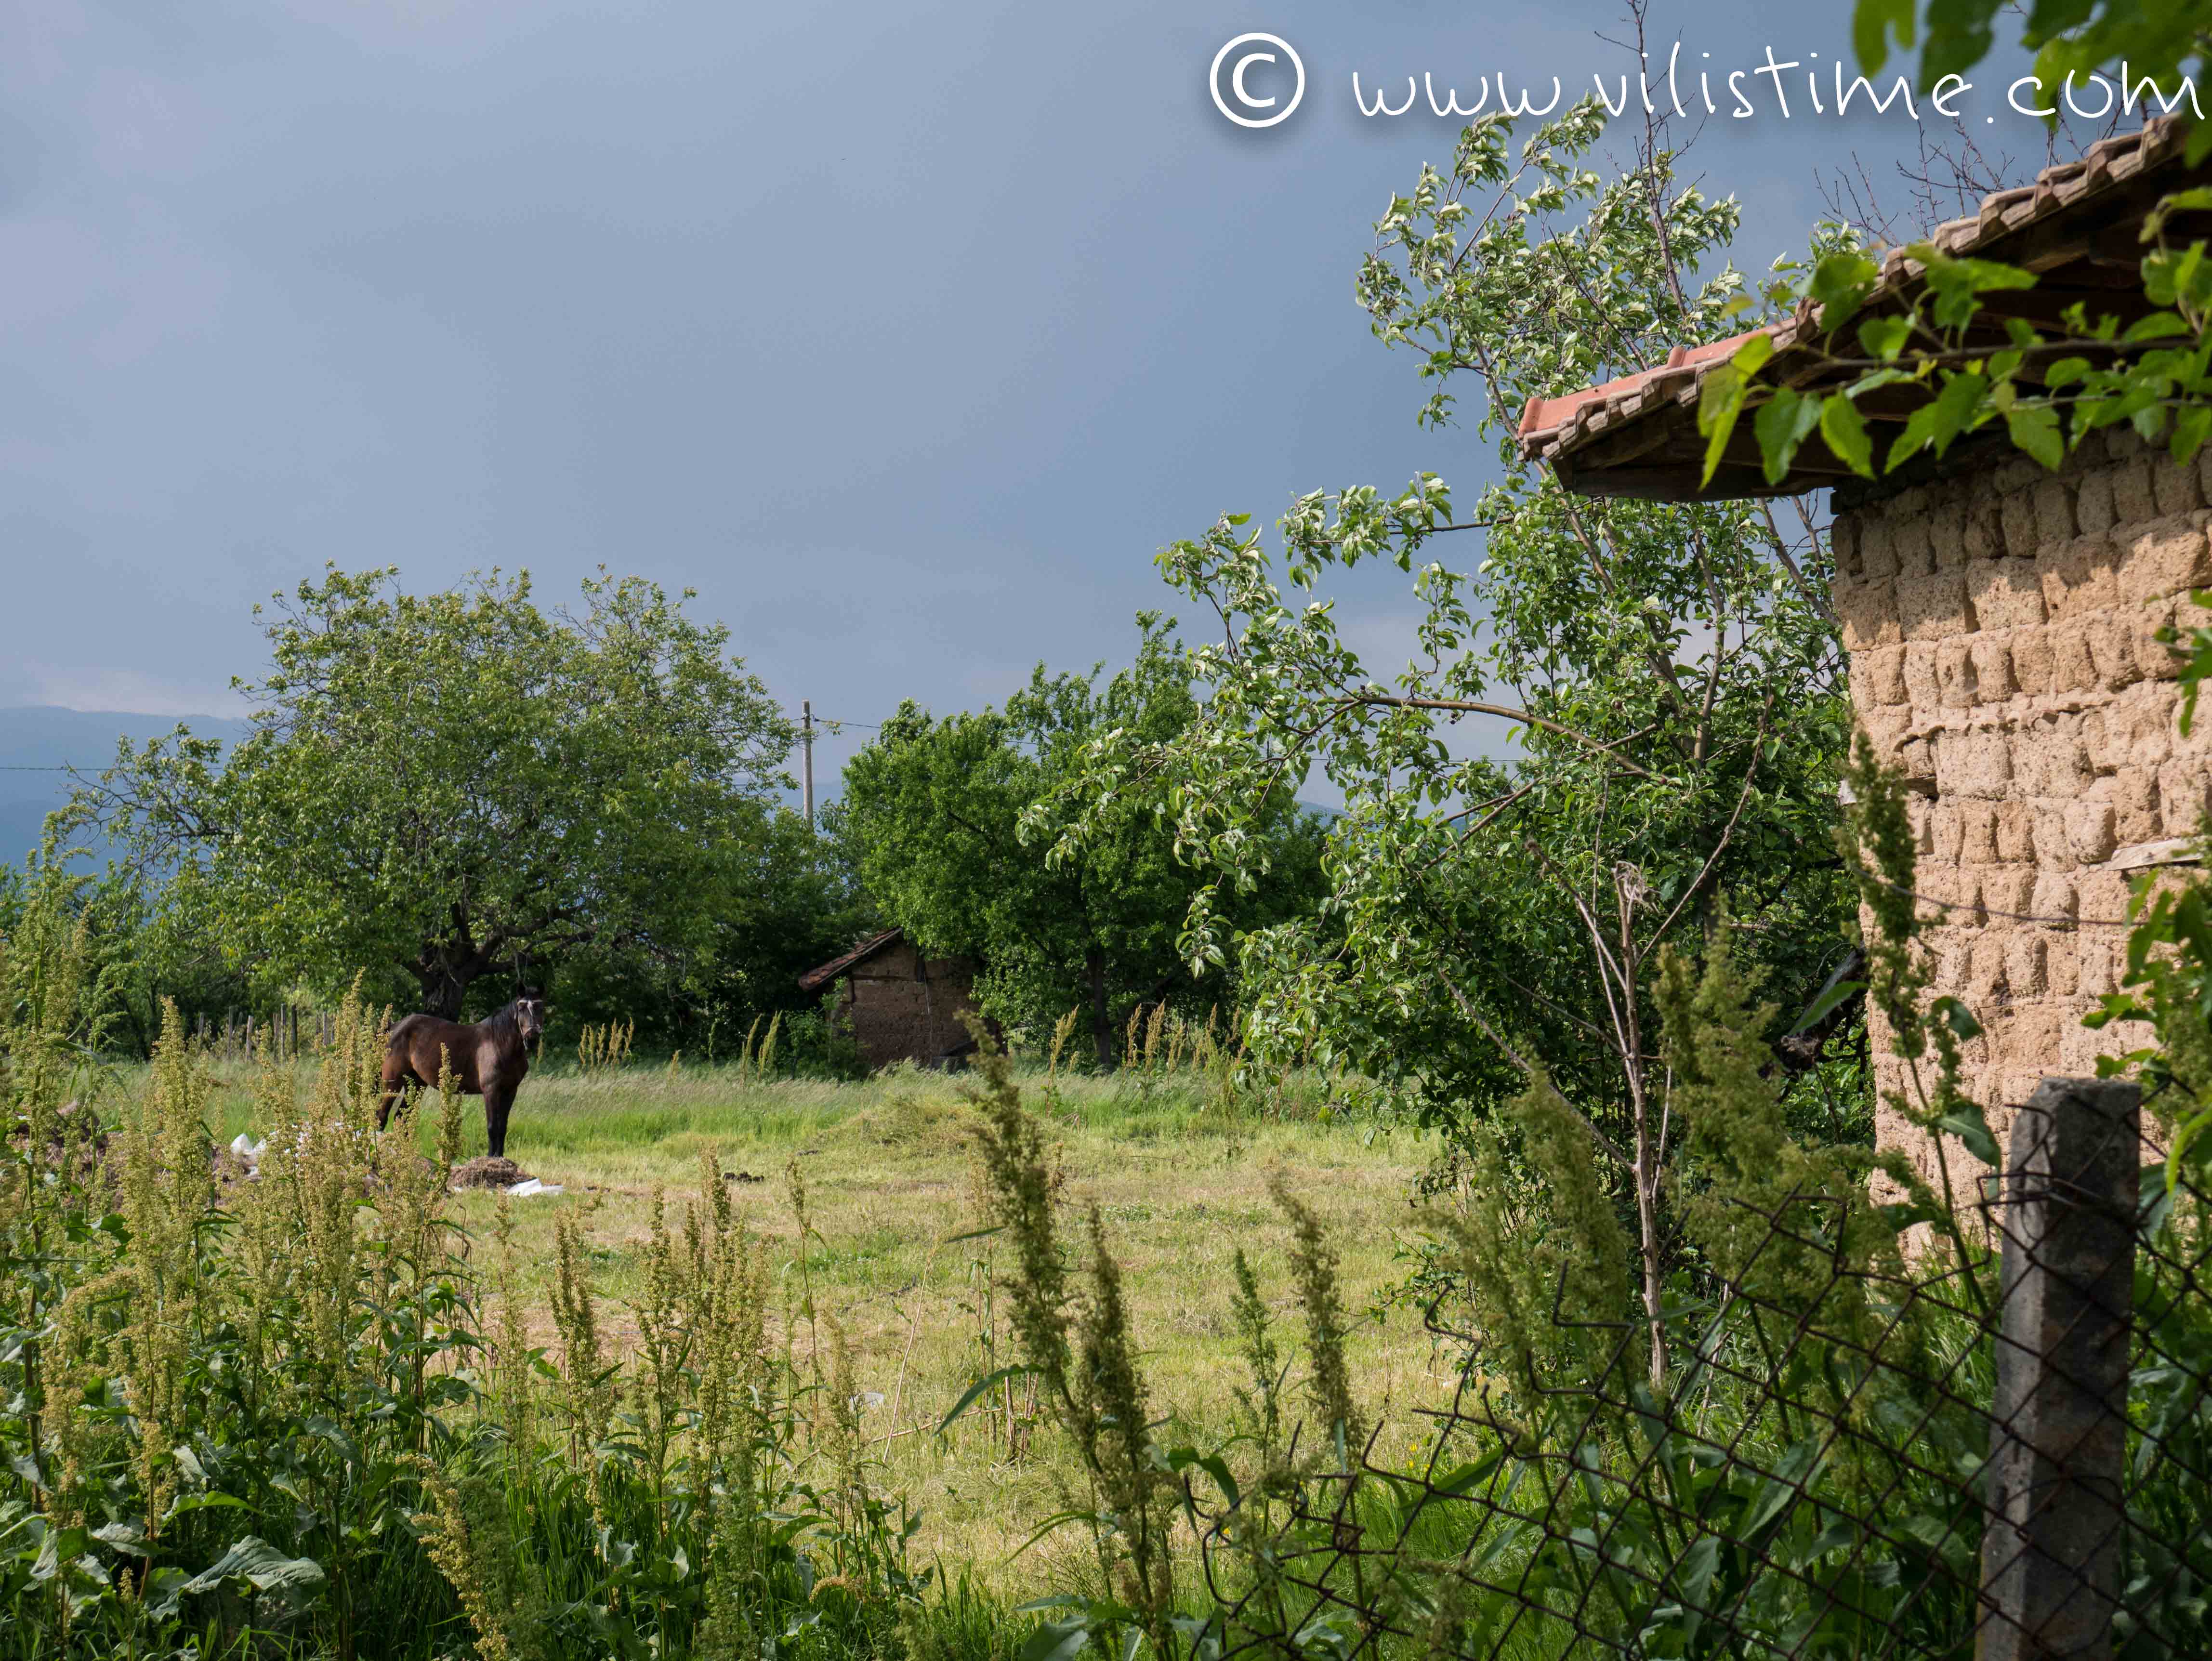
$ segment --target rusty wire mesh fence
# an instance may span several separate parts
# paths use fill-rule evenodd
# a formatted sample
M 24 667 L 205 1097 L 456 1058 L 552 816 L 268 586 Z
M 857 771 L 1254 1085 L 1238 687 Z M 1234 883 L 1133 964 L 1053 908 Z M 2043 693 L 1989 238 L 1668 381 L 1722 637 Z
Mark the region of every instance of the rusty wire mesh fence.
M 2050 1080 L 2017 1118 L 2004 1173 L 1987 1177 L 1953 1238 L 1869 1266 L 1847 1250 L 1852 1202 L 1789 1198 L 1747 1220 L 1751 1246 L 1696 1305 L 1670 1313 L 1668 1367 L 1655 1384 L 1644 1323 L 1579 1324 L 1587 1366 L 1543 1381 L 1540 1413 L 1473 1376 L 1436 1421 L 1431 1452 L 1416 1470 L 1369 1455 L 1300 1484 L 1286 1519 L 1232 1596 L 1212 1628 L 1216 1653 L 1286 1648 L 1346 1657 L 1413 1644 L 1431 1656 L 1511 1657 L 2197 1658 L 2212 1655 L 2212 1235 L 2205 1196 L 2144 1160 L 2133 1085 Z

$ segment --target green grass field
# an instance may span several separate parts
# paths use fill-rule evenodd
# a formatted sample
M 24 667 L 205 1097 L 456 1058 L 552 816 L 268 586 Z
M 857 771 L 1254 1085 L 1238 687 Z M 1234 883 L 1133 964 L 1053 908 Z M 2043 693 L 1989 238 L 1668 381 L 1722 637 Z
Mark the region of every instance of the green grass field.
M 527 1259 L 542 1290 L 552 1276 L 552 1222 L 560 1208 L 584 1209 L 611 1327 L 623 1331 L 655 1190 L 664 1189 L 672 1216 L 697 1195 L 702 1152 L 718 1159 L 742 1213 L 774 1245 L 791 1305 L 799 1301 L 800 1252 L 786 1171 L 797 1167 L 818 1234 L 805 1262 L 819 1315 L 836 1317 L 848 1335 L 884 1488 L 903 1492 L 923 1513 L 919 1551 L 1012 1594 L 1060 1585 L 1081 1557 L 1074 1530 L 1018 1551 L 1039 1521 L 1061 1508 L 1064 1467 L 1056 1434 L 1030 1419 L 1018 1387 L 1004 1388 L 940 1436 L 935 1429 L 971 1381 L 1017 1358 L 994 1298 L 994 1240 L 968 1236 L 981 1226 L 960 1082 L 938 1074 L 894 1071 L 861 1084 L 744 1080 L 736 1070 L 638 1066 L 586 1077 L 557 1067 L 532 1074 L 517 1100 L 506 1151 L 527 1171 L 566 1191 L 514 1202 Z M 1417 1134 L 1333 1116 L 1310 1092 L 1276 1101 L 1245 1096 L 1226 1109 L 1209 1083 L 1189 1075 L 1060 1078 L 1055 1128 L 1071 1225 L 1096 1203 L 1124 1265 L 1155 1411 L 1195 1442 L 1228 1435 L 1243 1367 L 1230 1335 L 1231 1252 L 1242 1245 L 1285 1322 L 1285 1354 L 1295 1350 L 1296 1317 L 1283 1265 L 1286 1230 L 1266 1189 L 1277 1170 L 1324 1219 L 1340 1252 L 1347 1306 L 1363 1311 L 1407 1270 L 1411 1183 L 1432 1151 Z M 1396 1306 L 1363 1320 L 1353 1342 L 1354 1375 L 1391 1441 L 1417 1433 L 1393 1409 L 1449 1390 L 1415 1312 Z M 252 1123 L 246 1068 L 222 1068 L 221 1138 L 270 1129 Z M 487 1236 L 495 1202 L 477 1192 L 458 1208 L 480 1238 Z M 469 1154 L 483 1151 L 482 1112 L 471 1099 Z M 1042 1074 L 1023 1080 L 1031 1110 L 1042 1109 Z M 814 1337 L 800 1317 L 790 1335 L 802 1354 Z M 533 1329 L 552 1342 L 543 1308 Z

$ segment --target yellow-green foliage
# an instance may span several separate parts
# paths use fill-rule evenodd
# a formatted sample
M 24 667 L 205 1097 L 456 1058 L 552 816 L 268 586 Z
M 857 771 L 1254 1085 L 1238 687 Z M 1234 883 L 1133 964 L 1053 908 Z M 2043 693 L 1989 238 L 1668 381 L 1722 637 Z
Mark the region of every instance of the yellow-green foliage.
M 1364 1438 L 1353 1400 L 1346 1345 L 1348 1329 L 1339 1281 L 1339 1258 L 1313 1211 L 1297 1198 L 1279 1172 L 1270 1181 L 1270 1194 L 1291 1223 L 1292 1239 L 1291 1258 L 1306 1329 L 1308 1352 L 1311 1365 L 1308 1389 L 1326 1435 L 1340 1446 L 1339 1463 L 1345 1467 L 1359 1457 Z
M 1080 1303 L 1076 1333 L 1076 1390 L 1069 1421 L 1089 1469 L 1097 1500 L 1113 1528 L 1100 1548 L 1108 1579 L 1144 1616 L 1150 1637 L 1164 1654 L 1171 1651 L 1170 1617 L 1175 1613 L 1175 1565 L 1170 1533 L 1175 1520 L 1174 1487 L 1152 1454 L 1148 1393 L 1137 1361 L 1138 1344 L 1131 1329 L 1121 1266 L 1109 1249 L 1101 1210 L 1095 1204 L 1086 1214 L 1090 1269 L 1087 1294 Z
M 163 1025 L 147 1093 L 127 1111 L 112 1144 L 119 1173 L 118 1208 L 131 1234 L 131 1245 L 120 1291 L 125 1316 L 120 1347 L 133 1421 L 137 1428 L 139 1479 L 153 1536 L 174 1492 L 177 1468 L 173 1457 L 184 1416 L 181 1402 L 195 1329 L 210 1313 L 204 1306 L 198 1231 L 213 1202 L 212 1153 L 204 1123 L 209 1080 L 174 1003 L 165 1003 Z
M 577 1048 L 578 1071 L 587 1075 L 621 1069 L 630 1062 L 635 1025 L 634 1019 L 625 1022 L 610 1022 L 601 1025 L 586 1025 L 581 1028 Z
M 1120 1265 L 1109 1249 L 1102 1213 L 1094 1204 L 1087 1216 L 1090 1270 L 1085 1294 L 1075 1296 L 1059 1239 L 1052 1178 L 1041 1128 L 1022 1107 L 1006 1057 L 980 1024 L 973 1024 L 979 1046 L 980 1085 L 969 1092 L 983 1119 L 977 1138 L 993 1219 L 1011 1239 L 1015 1269 L 1003 1282 L 1024 1364 L 1039 1379 L 1043 1396 L 1067 1433 L 1089 1486 L 1092 1542 L 1102 1581 L 1136 1610 L 1141 1628 L 1164 1654 L 1173 1652 L 1172 1487 L 1151 1452 L 1146 1392 L 1138 1365 Z
M 1079 1009 L 1071 1008 L 1055 1023 L 1048 1050 L 1048 1082 L 1056 1076 L 1059 1062 L 1065 1047 L 1074 1030 L 1080 1015 Z
M 1545 1077 L 1538 1075 L 1508 1105 L 1510 1129 L 1519 1135 L 1517 1150 L 1505 1126 L 1483 1126 L 1475 1132 L 1464 1195 L 1459 1206 L 1432 1206 L 1425 1215 L 1431 1227 L 1451 1243 L 1473 1330 L 1480 1335 L 1485 1362 L 1498 1365 L 1514 1395 L 1498 1409 L 1510 1415 L 1540 1400 L 1548 1374 L 1589 1370 L 1609 1353 L 1616 1335 L 1556 1320 L 1553 1312 L 1563 1306 L 1575 1321 L 1597 1310 L 1609 1323 L 1626 1307 L 1630 1244 L 1601 1177 L 1596 1146 L 1589 1125 Z
M 615 1407 L 615 1394 L 605 1355 L 580 1216 L 566 1209 L 556 1220 L 556 1244 L 558 1277 L 553 1314 L 561 1344 L 560 1378 L 564 1394 L 570 1458 L 589 1475 L 595 1513 L 599 1511 L 601 1457 Z
M 1123 1067 L 1149 1075 L 1172 1075 L 1186 1069 L 1203 1074 L 1213 1068 L 1224 1054 L 1216 1033 L 1219 1008 L 1211 1010 L 1204 1024 L 1191 1021 L 1161 1002 L 1132 1008 L 1124 1036 Z M 1050 1057 L 1054 1069 L 1062 1047 L 1079 1015 L 1072 1009 L 1055 1029 Z
M 781 1014 L 780 1011 L 771 1017 L 752 1064 L 753 1075 L 757 1079 L 773 1076 L 775 1056 L 781 1028 Z
M 541 1388 L 511 1202 L 502 1194 L 489 1275 L 479 1281 L 447 1186 L 463 1136 L 457 1092 L 444 1091 L 434 1122 L 420 1096 L 404 1097 L 378 1130 L 382 1024 L 354 996 L 336 1014 L 333 1039 L 304 1073 L 264 1041 L 250 1094 L 266 1135 L 258 1166 L 216 1154 L 210 1128 L 214 1065 L 170 1006 L 151 1066 L 122 1103 L 101 1156 L 93 1128 L 83 934 L 56 925 L 68 893 L 50 896 L 0 951 L 0 1055 L 9 1107 L 42 1137 L 9 1141 L 0 1164 L 0 1322 L 15 1339 L 0 1355 L 0 1564 L 42 1569 L 0 1581 L 0 1656 L 246 1653 L 275 1624 L 297 1652 L 344 1657 L 459 1652 L 529 1661 L 583 1652 L 618 1625 L 654 1654 L 751 1654 L 802 1615 L 821 1636 L 787 1647 L 793 1658 L 869 1652 L 913 1594 L 900 1516 L 873 1491 L 850 1357 L 834 1329 L 828 1386 L 801 1384 L 769 1344 L 770 1269 L 709 1158 L 701 1201 L 678 1207 L 655 1195 L 641 1281 L 620 1329 L 606 1320 L 576 1207 L 558 1213 L 557 1390 Z M 835 1609 L 818 1601 L 823 1585 L 847 1587 Z
M 414 1454 L 405 1462 L 422 1484 L 424 1507 L 410 1519 L 429 1556 L 457 1597 L 473 1634 L 477 1661 L 508 1661 L 517 1654 L 513 1615 L 525 1607 L 526 1593 L 518 1583 L 520 1559 L 510 1531 L 504 1527 L 503 1506 L 480 1482 L 471 1482 L 467 1495 L 431 1458 Z
M 1834 1283 L 1837 1243 L 1853 1267 L 1898 1269 L 1894 1231 L 1865 1202 L 1869 1171 L 1901 1164 L 1854 1147 L 1812 1146 L 1791 1135 L 1783 1119 L 1771 1048 L 1763 1037 L 1774 1025 L 1775 1007 L 1752 1001 L 1753 984 L 1733 957 L 1724 933 L 1717 934 L 1701 970 L 1671 948 L 1662 952 L 1655 1001 L 1662 1016 L 1665 1056 L 1673 1078 L 1672 1110 L 1686 1131 L 1686 1154 L 1673 1185 L 1690 1238 L 1717 1273 L 1765 1297 L 1808 1307 Z M 1822 1230 L 1794 1229 L 1778 1235 L 1773 1220 L 1788 1207 L 1825 1208 Z M 1821 1238 L 1836 1218 L 1844 1220 L 1846 1238 L 1833 1244 Z

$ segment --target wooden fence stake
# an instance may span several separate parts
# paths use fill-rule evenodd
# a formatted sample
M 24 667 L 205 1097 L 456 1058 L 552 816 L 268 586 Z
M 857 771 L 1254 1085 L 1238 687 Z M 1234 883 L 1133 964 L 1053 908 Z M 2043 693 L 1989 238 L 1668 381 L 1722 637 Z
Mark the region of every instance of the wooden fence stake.
M 1979 1661 L 2108 1661 L 2119 1589 L 2134 1262 L 2140 1164 L 2140 1088 L 2130 1081 L 2045 1078 L 2014 1123 L 1998 1218 L 2002 1232 L 2001 1328 L 1997 1337 L 1987 1521 L 1983 1543 Z

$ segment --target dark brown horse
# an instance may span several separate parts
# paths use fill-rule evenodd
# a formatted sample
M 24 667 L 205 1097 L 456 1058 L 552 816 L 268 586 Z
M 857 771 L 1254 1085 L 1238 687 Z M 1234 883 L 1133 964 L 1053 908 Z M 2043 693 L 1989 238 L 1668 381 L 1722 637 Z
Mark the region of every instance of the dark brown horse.
M 379 1129 L 385 1128 L 392 1106 L 405 1085 L 436 1088 L 443 1069 L 449 1068 L 461 1093 L 482 1095 L 485 1106 L 489 1153 L 502 1157 L 507 1119 L 517 1089 L 529 1069 L 529 1050 L 544 1029 L 544 1004 L 542 994 L 526 992 L 483 1021 L 465 1025 L 422 1013 L 409 1014 L 390 1028 L 381 1074 L 382 1093 L 378 1116 Z

